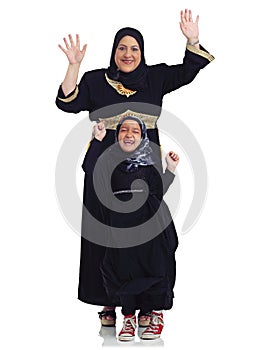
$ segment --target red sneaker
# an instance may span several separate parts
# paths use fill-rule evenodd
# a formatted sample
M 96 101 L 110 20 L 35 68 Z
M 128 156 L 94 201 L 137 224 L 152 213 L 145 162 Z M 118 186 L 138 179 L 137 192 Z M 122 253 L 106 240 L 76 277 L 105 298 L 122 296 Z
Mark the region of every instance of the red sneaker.
M 126 315 L 128 316 L 124 316 L 123 327 L 121 331 L 118 336 L 118 339 L 121 341 L 130 341 L 134 339 L 135 337 L 136 322 L 136 318 L 135 315 Z
M 150 324 L 141 335 L 141 339 L 155 339 L 160 337 L 164 325 L 163 318 L 163 313 L 159 313 L 154 311 L 151 314 L 151 319 Z

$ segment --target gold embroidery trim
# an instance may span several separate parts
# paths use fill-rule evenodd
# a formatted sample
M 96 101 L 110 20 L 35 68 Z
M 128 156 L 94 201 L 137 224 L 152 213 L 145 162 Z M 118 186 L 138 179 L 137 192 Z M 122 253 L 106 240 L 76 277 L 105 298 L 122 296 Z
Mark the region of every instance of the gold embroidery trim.
M 90 143 L 88 143 L 86 151 L 88 151 L 91 145 L 91 141 L 88 142 Z
M 154 115 L 150 115 L 134 112 L 130 110 L 127 110 L 127 111 L 119 115 L 111 117 L 105 118 L 98 118 L 99 122 L 103 122 L 105 126 L 106 129 L 115 130 L 117 126 L 121 119 L 127 116 L 134 116 L 141 119 L 145 124 L 147 129 L 152 129 L 156 128 L 156 124 L 158 119 L 158 116 Z
M 105 72 L 105 77 L 107 81 L 120 95 L 124 95 L 128 98 L 129 96 L 133 95 L 138 91 L 134 91 L 126 88 L 120 82 L 113 80 L 109 78 L 108 77 L 106 73 Z
M 63 102 L 68 103 L 74 100 L 77 96 L 79 92 L 78 86 L 77 85 L 75 91 L 73 95 L 67 98 L 60 98 L 58 97 L 59 100 Z
M 191 45 L 187 45 L 186 48 L 190 51 L 203 57 L 209 60 L 210 62 L 214 60 L 215 58 L 211 54 L 207 52 L 197 48 L 197 47 Z

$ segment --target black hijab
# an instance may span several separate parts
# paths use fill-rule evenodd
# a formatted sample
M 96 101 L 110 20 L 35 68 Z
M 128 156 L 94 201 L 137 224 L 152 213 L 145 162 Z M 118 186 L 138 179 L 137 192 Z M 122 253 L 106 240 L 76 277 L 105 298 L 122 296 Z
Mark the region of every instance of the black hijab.
M 138 90 L 143 89 L 146 83 L 147 67 L 145 62 L 144 51 L 144 42 L 142 34 L 136 29 L 128 27 L 119 30 L 116 34 L 114 40 L 110 61 L 110 65 L 107 70 L 107 74 L 110 79 L 116 80 L 122 83 L 124 87 L 134 90 Z M 115 56 L 116 50 L 121 39 L 126 36 L 130 36 L 134 38 L 138 43 L 140 48 L 141 54 L 141 59 L 140 63 L 136 69 L 130 73 L 126 73 L 119 70 L 115 62 Z

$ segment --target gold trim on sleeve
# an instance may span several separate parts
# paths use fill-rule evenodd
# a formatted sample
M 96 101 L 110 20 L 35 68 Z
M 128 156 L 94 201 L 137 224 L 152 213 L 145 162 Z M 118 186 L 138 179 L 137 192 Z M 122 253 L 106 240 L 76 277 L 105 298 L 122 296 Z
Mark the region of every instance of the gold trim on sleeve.
M 91 141 L 93 140 L 90 140 L 87 146 L 86 151 L 88 151 L 91 145 Z
M 79 92 L 78 86 L 77 85 L 74 93 L 74 94 L 67 98 L 60 98 L 58 97 L 59 100 L 63 102 L 68 103 L 74 100 L 77 96 Z
M 129 96 L 133 95 L 138 91 L 135 91 L 128 89 L 123 86 L 121 82 L 116 81 L 109 78 L 108 77 L 106 73 L 105 72 L 105 77 L 107 81 L 119 94 L 124 95 L 128 98 Z
M 186 48 L 190 51 L 203 57 L 209 60 L 210 62 L 214 60 L 215 58 L 211 54 L 207 52 L 197 48 L 197 47 L 191 45 L 187 45 Z
M 116 130 L 116 128 L 121 119 L 127 116 L 134 116 L 141 119 L 145 124 L 147 129 L 152 129 L 156 128 L 156 124 L 158 119 L 158 116 L 154 115 L 150 115 L 134 112 L 130 110 L 127 110 L 127 111 L 119 115 L 106 118 L 98 118 L 99 122 L 103 122 L 105 126 L 106 129 Z

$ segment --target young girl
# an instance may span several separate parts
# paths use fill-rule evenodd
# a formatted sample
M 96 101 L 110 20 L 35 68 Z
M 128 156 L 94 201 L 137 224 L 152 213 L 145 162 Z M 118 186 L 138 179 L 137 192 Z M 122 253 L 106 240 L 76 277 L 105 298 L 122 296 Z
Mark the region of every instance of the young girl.
M 168 208 L 162 199 L 164 194 L 174 179 L 174 172 L 179 161 L 179 157 L 174 152 L 170 152 L 166 157 L 167 168 L 164 174 L 160 174 L 159 170 L 154 166 L 153 153 L 149 143 L 145 125 L 138 117 L 128 116 L 121 120 L 116 129 L 116 143 L 111 149 L 100 156 L 103 165 L 100 176 L 101 187 L 107 189 L 104 179 L 108 177 L 106 169 L 114 162 L 119 163 L 112 173 L 111 180 L 111 190 L 116 198 L 125 203 L 134 196 L 144 202 L 140 208 L 128 213 L 124 213 L 113 210 L 109 210 L 107 223 L 110 228 L 123 228 L 123 236 L 127 228 L 134 227 L 138 237 L 145 237 L 144 242 L 139 245 L 133 236 L 128 238 L 132 240 L 130 246 L 123 248 L 107 248 L 101 267 L 104 285 L 112 305 L 121 305 L 124 318 L 123 327 L 119 334 L 118 339 L 124 341 L 133 340 L 135 336 L 136 322 L 135 311 L 140 309 L 139 315 L 149 315 L 150 321 L 148 326 L 141 335 L 141 339 L 154 339 L 160 337 L 163 327 L 163 310 L 171 309 L 173 301 L 173 289 L 175 281 L 175 262 L 174 253 L 178 244 L 177 234 Z M 99 154 L 100 141 L 105 137 L 106 131 L 102 122 L 95 126 L 93 148 L 93 154 Z M 136 180 L 145 180 L 134 188 L 130 185 Z M 153 220 L 146 230 L 144 224 L 149 220 Z M 108 311 L 114 313 L 114 308 L 108 308 Z M 152 232 L 157 228 L 157 233 Z

